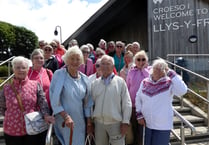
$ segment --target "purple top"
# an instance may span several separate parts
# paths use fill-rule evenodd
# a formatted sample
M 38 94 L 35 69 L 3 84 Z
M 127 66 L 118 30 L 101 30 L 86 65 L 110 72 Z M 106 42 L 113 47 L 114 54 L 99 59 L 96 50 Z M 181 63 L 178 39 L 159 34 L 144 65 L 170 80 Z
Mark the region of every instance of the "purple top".
M 145 68 L 141 70 L 139 70 L 136 66 L 132 68 L 131 68 L 128 73 L 126 80 L 126 81 L 130 95 L 132 103 L 132 107 L 135 107 L 135 102 L 136 94 L 140 86 L 142 80 L 147 77 L 149 76 L 149 67 Z

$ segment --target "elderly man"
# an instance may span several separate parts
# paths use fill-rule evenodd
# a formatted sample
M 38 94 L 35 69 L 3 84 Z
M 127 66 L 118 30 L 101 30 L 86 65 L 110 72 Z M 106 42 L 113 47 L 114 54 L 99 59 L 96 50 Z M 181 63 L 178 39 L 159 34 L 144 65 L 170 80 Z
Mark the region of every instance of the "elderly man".
M 120 77 L 116 75 L 115 76 L 113 72 L 114 64 L 114 59 L 111 57 L 107 55 L 103 55 L 101 59 L 100 67 L 102 72 L 102 77 L 99 78 L 93 82 L 91 91 L 93 99 L 95 102 L 95 106 L 93 112 L 93 116 L 95 124 L 95 136 L 96 144 L 99 145 L 109 145 L 109 143 L 112 145 L 125 145 L 125 136 L 128 127 L 131 114 L 131 110 L 132 106 L 128 90 L 125 81 Z

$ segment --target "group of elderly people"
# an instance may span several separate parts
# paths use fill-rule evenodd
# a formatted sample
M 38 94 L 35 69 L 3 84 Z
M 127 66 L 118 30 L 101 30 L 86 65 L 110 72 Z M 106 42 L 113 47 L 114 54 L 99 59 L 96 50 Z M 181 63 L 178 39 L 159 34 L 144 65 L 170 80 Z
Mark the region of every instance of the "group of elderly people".
M 6 145 L 45 145 L 46 131 L 36 135 L 27 135 L 22 113 L 18 105 L 17 97 L 14 88 L 22 100 L 22 103 L 25 109 L 25 113 L 32 112 L 39 109 L 42 113 L 46 122 L 54 124 L 54 130 L 57 137 L 62 145 L 69 145 L 70 139 L 70 134 L 73 134 L 72 139 L 72 145 L 85 145 L 86 134 L 95 134 L 95 145 L 126 145 L 125 140 L 128 128 L 132 126 L 134 140 L 131 144 L 137 145 L 142 143 L 142 133 L 140 125 L 145 127 L 145 137 L 144 141 L 145 145 L 168 145 L 170 134 L 173 124 L 172 97 L 175 95 L 184 95 L 187 91 L 187 87 L 180 77 L 174 71 L 170 69 L 165 61 L 161 59 L 156 59 L 150 67 L 148 63 L 148 58 L 144 50 L 136 52 L 133 61 L 130 61 L 134 54 L 126 51 L 124 55 L 125 61 L 123 69 L 118 62 L 115 69 L 121 69 L 122 76 L 114 74 L 115 64 L 114 57 L 105 54 L 100 58 L 97 59 L 95 64 L 96 72 L 88 76 L 79 70 L 88 71 L 82 64 L 89 63 L 84 51 L 88 51 L 85 44 L 81 49 L 76 45 L 69 48 L 62 57 L 65 64 L 63 68 L 56 70 L 53 75 L 51 70 L 44 68 L 44 54 L 42 49 L 35 49 L 31 56 L 32 66 L 30 67 L 28 59 L 21 56 L 15 57 L 12 62 L 14 77 L 11 83 L 5 85 L 0 94 L 0 112 L 5 116 L 4 121 L 4 132 Z M 118 58 L 119 53 L 115 54 L 116 61 L 120 62 Z

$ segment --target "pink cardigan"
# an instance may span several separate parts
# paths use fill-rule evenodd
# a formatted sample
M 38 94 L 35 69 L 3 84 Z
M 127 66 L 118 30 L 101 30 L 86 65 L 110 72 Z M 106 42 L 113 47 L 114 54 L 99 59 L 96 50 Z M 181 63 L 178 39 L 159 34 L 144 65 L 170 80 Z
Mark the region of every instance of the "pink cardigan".
M 147 77 L 149 76 L 149 69 L 147 68 L 140 70 L 138 68 L 134 67 L 130 69 L 126 78 L 126 81 L 130 95 L 132 103 L 132 107 L 135 107 L 135 102 L 136 94 L 140 86 L 142 80 Z
M 79 70 L 81 72 L 87 75 L 88 76 L 89 76 L 94 73 L 94 68 L 92 60 L 89 58 L 87 58 L 87 65 L 83 64 L 80 65 Z M 85 66 L 87 66 L 86 73 L 85 72 Z

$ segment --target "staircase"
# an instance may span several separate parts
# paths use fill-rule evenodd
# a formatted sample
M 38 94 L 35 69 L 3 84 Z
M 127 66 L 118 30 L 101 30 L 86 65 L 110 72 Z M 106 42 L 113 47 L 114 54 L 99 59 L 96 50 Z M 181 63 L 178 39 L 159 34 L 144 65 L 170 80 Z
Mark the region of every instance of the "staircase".
M 5 142 L 3 134 L 3 121 L 4 117 L 2 116 L 0 116 L 0 145 L 5 145 Z
M 205 113 L 201 110 L 195 106 L 191 104 L 188 100 L 184 99 L 183 103 L 184 105 L 185 106 L 181 108 L 180 99 L 176 97 L 175 97 L 173 101 L 173 105 L 175 110 L 176 110 L 187 120 L 194 126 L 196 130 L 196 134 L 192 136 L 191 129 L 186 126 L 185 127 L 184 133 L 185 137 L 185 142 L 186 144 L 197 145 L 209 145 L 209 134 L 207 124 L 207 118 Z M 174 117 L 174 132 L 176 132 L 180 137 L 180 131 L 181 123 L 180 119 L 175 116 Z M 173 145 L 181 145 L 181 142 L 172 134 L 171 133 L 170 140 L 170 144 Z

